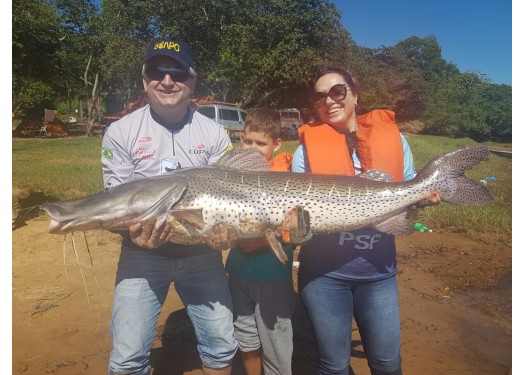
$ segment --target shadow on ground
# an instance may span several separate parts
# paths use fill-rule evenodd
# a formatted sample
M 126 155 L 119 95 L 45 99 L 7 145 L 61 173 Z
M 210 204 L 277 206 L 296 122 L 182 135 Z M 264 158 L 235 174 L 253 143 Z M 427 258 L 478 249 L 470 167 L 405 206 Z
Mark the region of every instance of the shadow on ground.
M 200 368 L 201 362 L 196 348 L 197 342 L 192 323 L 185 309 L 171 313 L 164 324 L 159 325 L 158 333 L 162 343 L 162 347 L 151 350 L 151 363 L 154 370 L 152 375 L 180 375 Z M 314 375 L 317 364 L 317 351 L 310 321 L 299 296 L 296 294 L 295 311 L 292 320 L 294 335 L 294 352 L 292 360 L 292 370 L 294 374 L 309 375 Z M 232 375 L 245 375 L 240 358 L 237 352 L 233 365 Z M 364 353 L 360 349 L 361 343 L 358 339 L 352 342 L 352 357 L 364 358 Z M 354 375 L 351 369 L 349 375 Z

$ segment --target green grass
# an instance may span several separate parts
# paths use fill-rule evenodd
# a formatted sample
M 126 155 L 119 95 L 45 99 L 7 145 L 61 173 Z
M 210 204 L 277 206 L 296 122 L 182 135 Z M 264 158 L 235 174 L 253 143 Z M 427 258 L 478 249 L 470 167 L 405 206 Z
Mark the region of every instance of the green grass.
M 101 139 L 83 137 L 60 139 L 13 139 L 12 144 L 13 173 L 12 177 L 13 189 L 13 207 L 24 208 L 50 201 L 73 198 L 95 193 L 103 190 L 100 160 Z M 489 181 L 488 186 L 495 199 L 494 203 L 480 208 L 462 207 L 445 203 L 424 209 L 419 220 L 432 229 L 468 233 L 499 234 L 510 240 L 512 221 L 512 159 L 491 152 L 488 162 L 480 163 L 466 173 L 470 177 L 478 181 L 488 176 L 495 176 L 497 181 Z M 455 139 L 433 136 L 405 135 L 411 146 L 417 170 L 433 158 L 445 152 L 477 143 L 469 139 Z M 286 141 L 279 151 L 293 152 L 298 145 L 297 141 Z M 510 150 L 508 145 L 490 143 L 489 148 Z
M 100 155 L 101 149 L 101 139 L 94 137 L 82 137 L 78 138 L 46 139 L 12 139 L 12 170 L 13 206 L 23 208 L 49 201 L 79 197 L 98 192 L 103 190 Z
M 467 207 L 452 205 L 446 203 L 424 209 L 421 214 L 419 220 L 425 223 L 430 228 L 453 232 L 470 233 L 474 236 L 482 233 L 490 237 L 491 233 L 501 235 L 504 241 L 510 243 L 512 230 L 512 159 L 495 153 L 490 153 L 488 161 L 480 163 L 465 173 L 469 177 L 476 180 L 481 180 L 490 176 L 496 177 L 496 181 L 488 181 L 487 186 L 496 200 L 491 204 L 481 207 Z M 435 136 L 405 135 L 412 150 L 417 171 L 433 158 L 448 151 L 477 144 L 473 140 L 465 138 L 455 139 Z M 509 150 L 508 145 L 492 143 L 487 143 L 488 149 Z

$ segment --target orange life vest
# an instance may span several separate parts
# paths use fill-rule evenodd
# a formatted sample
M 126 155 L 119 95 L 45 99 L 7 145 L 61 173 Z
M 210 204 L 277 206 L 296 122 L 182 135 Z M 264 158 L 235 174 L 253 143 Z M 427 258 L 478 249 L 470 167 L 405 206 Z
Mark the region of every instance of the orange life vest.
M 404 181 L 404 165 L 403 148 L 399 130 L 395 121 L 395 113 L 388 110 L 374 110 L 357 117 L 358 126 L 357 135 L 358 142 L 357 150 L 363 172 L 372 169 L 378 169 L 387 172 L 392 175 L 393 181 Z M 300 141 L 306 149 L 306 153 L 311 172 L 321 174 L 355 175 L 355 171 L 352 159 L 347 147 L 345 135 L 338 132 L 327 124 L 315 125 L 302 125 L 298 130 Z
M 291 169 L 291 167 L 293 156 L 291 153 L 286 152 L 282 152 L 271 159 L 270 162 L 271 167 L 271 171 L 280 171 L 289 172 Z

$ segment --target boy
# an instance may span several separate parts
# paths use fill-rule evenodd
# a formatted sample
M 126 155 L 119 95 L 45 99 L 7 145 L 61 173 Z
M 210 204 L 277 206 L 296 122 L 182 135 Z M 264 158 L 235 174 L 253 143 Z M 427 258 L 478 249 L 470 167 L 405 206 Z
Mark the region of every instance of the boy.
M 294 309 L 294 292 L 292 278 L 292 261 L 285 265 L 281 264 L 269 248 L 263 239 L 239 240 L 239 245 L 231 250 L 226 263 L 234 309 L 234 334 L 238 341 L 242 359 L 247 375 L 260 375 L 264 367 L 264 375 L 291 375 L 293 344 L 291 317 Z M 249 111 L 241 138 L 243 148 L 255 148 L 270 162 L 272 171 L 290 171 L 292 157 L 291 153 L 282 153 L 273 158 L 273 153 L 281 147 L 282 141 L 280 137 L 281 125 L 279 113 L 269 108 L 261 107 Z M 289 244 L 282 246 L 291 261 L 293 257 L 293 245 Z

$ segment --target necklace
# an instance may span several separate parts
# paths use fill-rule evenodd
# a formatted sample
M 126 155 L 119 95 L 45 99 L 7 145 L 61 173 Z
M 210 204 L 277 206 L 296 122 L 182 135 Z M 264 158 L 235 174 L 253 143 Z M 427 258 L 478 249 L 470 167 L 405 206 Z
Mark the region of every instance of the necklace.
M 352 156 L 357 147 L 358 141 L 356 131 L 354 131 L 347 135 L 346 136 L 346 142 L 347 146 L 350 156 Z

